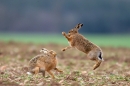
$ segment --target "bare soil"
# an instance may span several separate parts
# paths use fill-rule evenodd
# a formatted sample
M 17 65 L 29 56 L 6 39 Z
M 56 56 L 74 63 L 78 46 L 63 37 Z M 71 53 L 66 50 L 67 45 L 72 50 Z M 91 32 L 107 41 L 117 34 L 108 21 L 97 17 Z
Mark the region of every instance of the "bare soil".
M 60 50 L 66 46 L 64 45 L 59 45 L 51 43 L 46 45 L 42 44 L 37 44 L 27 43 L 29 44 L 22 43 L 18 43 L 10 41 L 9 43 L 0 42 L 0 86 L 49 86 L 130 86 L 130 48 L 126 48 L 120 47 L 116 48 L 110 47 L 101 47 L 103 51 L 103 55 L 104 61 L 101 65 L 100 67 L 95 70 L 91 70 L 94 64 L 94 62 L 88 59 L 85 54 L 75 49 L 71 49 L 64 52 Z M 39 72 L 38 76 L 28 75 L 27 76 L 28 68 L 28 63 L 30 59 L 39 54 L 40 54 L 39 50 L 43 48 L 47 48 L 47 49 L 56 51 L 58 55 L 57 56 L 58 62 L 57 67 L 65 72 L 62 74 L 58 73 L 54 71 L 53 72 L 56 78 L 57 79 L 51 79 L 51 78 L 46 72 L 46 77 L 44 78 Z

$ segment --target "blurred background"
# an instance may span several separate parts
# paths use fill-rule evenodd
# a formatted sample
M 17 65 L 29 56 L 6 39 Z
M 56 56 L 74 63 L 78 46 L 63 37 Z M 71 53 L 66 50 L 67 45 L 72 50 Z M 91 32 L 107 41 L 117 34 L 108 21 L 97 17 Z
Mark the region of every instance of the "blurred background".
M 59 37 L 58 34 L 61 36 L 61 32 L 63 31 L 67 32 L 72 28 L 78 23 L 83 23 L 84 25 L 80 31 L 78 32 L 82 33 L 89 38 L 96 42 L 100 45 L 105 45 L 106 42 L 109 42 L 108 45 L 113 37 L 113 44 L 116 39 L 118 41 L 114 43 L 116 44 L 127 45 L 129 46 L 130 42 L 129 43 L 130 23 L 130 1 L 128 0 L 77 0 L 0 0 L 0 40 L 8 40 L 13 39 L 17 41 L 22 39 L 23 41 L 26 39 L 26 41 L 30 40 L 32 36 L 32 35 L 28 39 L 26 38 L 30 35 L 24 35 L 27 34 L 36 34 L 34 38 L 37 39 L 36 36 L 40 37 L 46 34 L 46 38 L 48 34 L 57 34 L 55 38 Z M 102 40 L 101 44 L 100 42 L 102 37 L 106 37 Z M 40 35 L 38 36 L 38 34 L 42 34 Z M 52 41 L 52 37 L 50 40 Z

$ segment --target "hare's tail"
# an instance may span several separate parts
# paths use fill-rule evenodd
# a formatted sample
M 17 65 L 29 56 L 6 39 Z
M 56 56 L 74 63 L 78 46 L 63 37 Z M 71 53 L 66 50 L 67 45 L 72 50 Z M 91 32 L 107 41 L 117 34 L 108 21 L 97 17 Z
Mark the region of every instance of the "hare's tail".
M 104 61 L 103 56 L 102 58 L 102 53 L 101 51 L 98 57 L 99 60 Z

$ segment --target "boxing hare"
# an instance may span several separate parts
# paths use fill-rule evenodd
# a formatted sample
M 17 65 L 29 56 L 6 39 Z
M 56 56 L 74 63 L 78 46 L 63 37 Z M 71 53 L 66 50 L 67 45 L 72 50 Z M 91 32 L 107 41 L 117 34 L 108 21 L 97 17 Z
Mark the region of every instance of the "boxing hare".
M 55 78 L 52 72 L 50 71 L 53 69 L 59 72 L 64 72 L 62 71 L 57 68 L 56 69 L 57 62 L 56 55 L 57 55 L 55 51 L 51 50 L 50 51 L 44 48 L 45 49 L 40 50 L 40 52 L 44 52 L 43 53 L 36 56 L 29 61 L 29 72 L 34 73 L 32 74 L 36 74 L 40 72 L 41 72 L 44 77 L 45 77 L 45 71 L 46 71 L 51 75 L 53 79 Z
M 64 32 L 62 32 L 62 35 L 67 39 L 70 46 L 63 48 L 62 51 L 64 51 L 70 48 L 72 48 L 72 47 L 77 49 L 87 54 L 87 58 L 88 56 L 91 60 L 96 61 L 96 63 L 93 67 L 93 71 L 94 70 L 99 67 L 102 61 L 103 61 L 102 54 L 103 54 L 101 49 L 99 47 L 88 40 L 82 35 L 78 33 L 78 30 L 84 25 L 80 23 L 76 25 L 75 28 L 71 29 L 67 34 Z

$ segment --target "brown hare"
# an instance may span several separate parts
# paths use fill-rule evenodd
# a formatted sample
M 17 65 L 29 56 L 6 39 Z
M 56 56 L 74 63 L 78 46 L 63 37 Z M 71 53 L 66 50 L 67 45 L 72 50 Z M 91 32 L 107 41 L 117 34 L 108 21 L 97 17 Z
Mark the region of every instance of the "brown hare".
M 87 58 L 88 56 L 91 60 L 96 61 L 96 63 L 93 67 L 93 71 L 94 70 L 99 67 L 102 61 L 103 61 L 102 54 L 103 54 L 101 49 L 99 47 L 88 40 L 82 35 L 78 33 L 78 30 L 84 25 L 80 23 L 76 25 L 75 28 L 71 29 L 67 34 L 64 32 L 62 32 L 62 35 L 67 39 L 70 46 L 63 48 L 62 51 L 64 51 L 70 48 L 72 48 L 72 47 L 77 49 L 87 54 Z
M 56 69 L 57 61 L 56 56 L 57 58 L 56 54 L 57 55 L 55 51 L 51 50 L 50 51 L 44 48 L 41 50 L 40 51 L 40 52 L 44 52 L 43 53 L 36 56 L 29 61 L 29 72 L 33 73 L 31 74 L 36 74 L 40 72 L 41 72 L 44 77 L 45 77 L 45 71 L 46 71 L 50 74 L 53 79 L 55 78 L 52 72 L 50 71 L 53 69 L 59 72 L 64 72 L 62 71 L 57 68 Z

